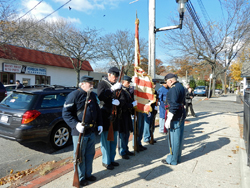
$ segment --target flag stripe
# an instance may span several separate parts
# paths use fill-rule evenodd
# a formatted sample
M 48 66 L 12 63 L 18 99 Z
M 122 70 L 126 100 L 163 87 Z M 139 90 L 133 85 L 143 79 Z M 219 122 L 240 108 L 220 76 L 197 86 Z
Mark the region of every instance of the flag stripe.
M 154 100 L 155 96 L 154 94 L 150 93 L 141 92 L 137 90 L 134 90 L 134 95 L 136 95 L 139 99 L 139 97 L 142 98 L 147 99 L 147 102 L 145 100 L 144 102 L 148 103 L 148 102 L 152 102 L 149 100 Z

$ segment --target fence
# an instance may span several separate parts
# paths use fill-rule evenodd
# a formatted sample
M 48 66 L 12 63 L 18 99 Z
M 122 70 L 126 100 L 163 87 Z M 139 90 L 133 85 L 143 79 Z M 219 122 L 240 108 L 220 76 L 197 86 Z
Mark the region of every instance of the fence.
M 245 143 L 247 155 L 247 165 L 250 166 L 250 126 L 249 128 L 250 124 L 250 91 L 245 91 L 244 98 L 244 123 L 243 132 L 243 136 Z

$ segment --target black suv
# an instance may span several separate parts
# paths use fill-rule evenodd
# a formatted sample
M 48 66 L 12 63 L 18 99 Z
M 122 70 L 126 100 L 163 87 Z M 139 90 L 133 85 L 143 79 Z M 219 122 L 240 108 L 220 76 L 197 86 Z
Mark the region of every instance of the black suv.
M 7 92 L 3 84 L 0 82 L 0 102 L 7 96 Z
M 62 109 L 67 95 L 71 92 L 77 88 L 47 87 L 45 88 L 34 88 L 20 89 L 13 91 L 13 93 L 7 96 L 0 104 L 0 137 L 2 137 L 20 142 L 27 142 L 42 141 L 48 143 L 50 143 L 52 147 L 56 149 L 60 149 L 64 147 L 70 143 L 72 139 L 71 136 L 71 130 L 68 126 L 64 121 L 62 117 Z

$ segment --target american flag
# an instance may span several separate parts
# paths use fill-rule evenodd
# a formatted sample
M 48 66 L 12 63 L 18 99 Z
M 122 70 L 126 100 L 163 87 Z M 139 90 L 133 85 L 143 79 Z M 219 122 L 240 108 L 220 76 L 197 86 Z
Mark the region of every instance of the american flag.
M 135 25 L 135 60 L 134 75 L 133 79 L 134 85 L 134 97 L 137 102 L 136 110 L 143 113 L 147 113 L 147 114 L 152 111 L 151 104 L 155 102 L 156 101 L 156 97 L 154 93 L 152 78 L 140 67 L 141 62 L 140 59 L 139 37 L 139 20 L 140 19 L 136 18 Z

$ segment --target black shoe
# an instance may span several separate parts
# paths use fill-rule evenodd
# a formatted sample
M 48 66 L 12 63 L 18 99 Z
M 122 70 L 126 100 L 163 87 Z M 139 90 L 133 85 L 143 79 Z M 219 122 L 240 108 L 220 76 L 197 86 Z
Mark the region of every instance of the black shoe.
M 111 164 L 108 165 L 104 163 L 102 163 L 103 166 L 109 170 L 113 170 L 114 168 L 115 167 Z
M 141 145 L 139 147 L 140 152 L 141 151 L 147 150 L 147 147 L 145 147 Z
M 87 186 L 88 185 L 88 181 L 84 179 L 85 180 L 81 180 L 80 183 L 81 186 Z
M 125 160 L 129 159 L 129 156 L 128 155 L 122 155 L 122 157 L 121 155 L 122 159 L 127 159 Z
M 135 155 L 134 154 L 133 152 L 128 151 L 127 150 L 126 155 L 131 156 Z
M 168 162 L 167 164 L 167 161 L 163 159 L 161 162 L 164 164 L 170 165 L 169 164 Z
M 89 181 L 96 181 L 96 177 L 92 175 L 89 177 L 84 178 Z
M 119 166 L 119 163 L 115 162 L 111 162 L 111 165 L 114 166 Z

